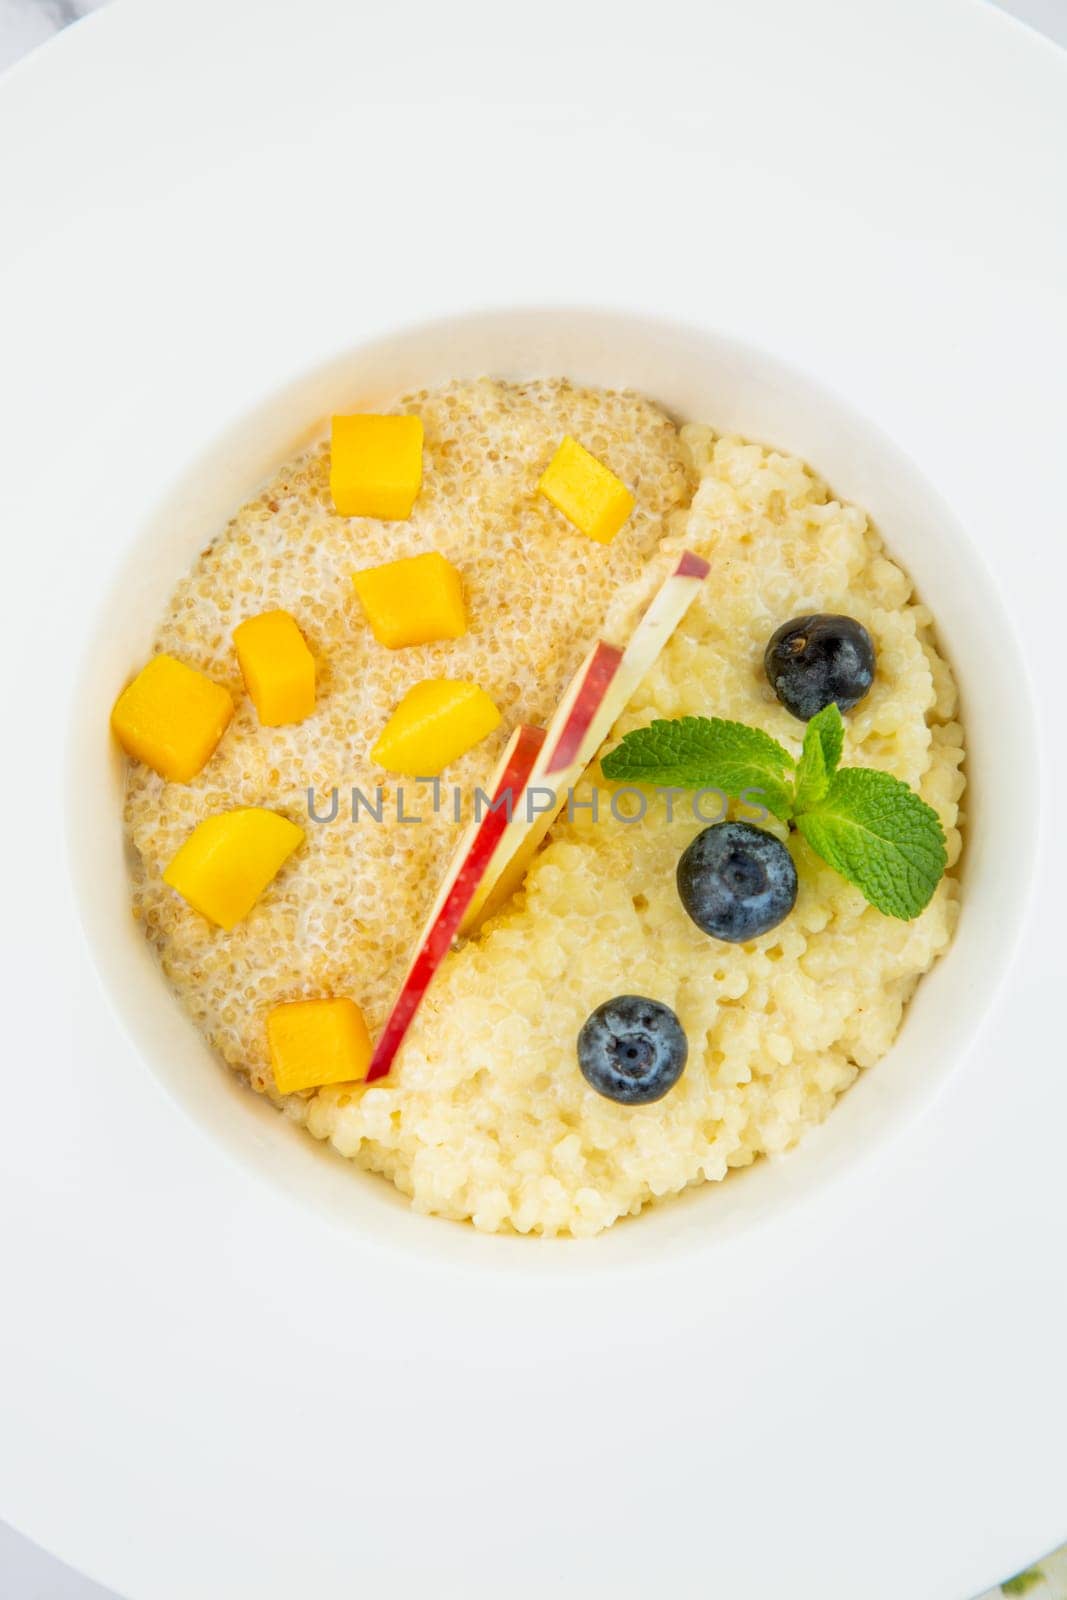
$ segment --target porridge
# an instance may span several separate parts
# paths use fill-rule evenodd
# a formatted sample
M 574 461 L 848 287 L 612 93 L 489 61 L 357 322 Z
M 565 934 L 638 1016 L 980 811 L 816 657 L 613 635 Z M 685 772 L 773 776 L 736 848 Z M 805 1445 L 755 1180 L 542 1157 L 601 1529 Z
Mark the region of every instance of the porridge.
M 208 546 L 173 595 L 155 644 L 175 683 L 116 708 L 115 728 L 130 754 L 124 815 L 133 858 L 133 910 L 172 985 L 221 1059 L 317 1137 L 396 1184 L 418 1209 L 492 1230 L 589 1235 L 661 1198 L 790 1147 L 892 1043 L 917 982 L 950 943 L 957 914 L 964 745 L 952 672 L 938 651 L 932 618 L 860 509 L 841 503 L 799 459 L 671 419 L 645 398 L 549 380 L 516 385 L 481 379 L 407 397 L 382 435 L 386 463 L 370 491 L 343 478 L 340 434 L 286 465 Z M 146 726 L 193 691 L 202 743 L 187 770 Z M 544 819 L 471 814 L 508 774 L 508 796 L 546 794 Z M 357 427 L 352 459 L 357 478 L 377 436 Z M 588 700 L 592 707 L 552 774 L 546 751 L 562 751 Z M 419 483 L 409 504 L 403 471 L 413 452 Z M 474 861 L 480 885 L 463 908 Z

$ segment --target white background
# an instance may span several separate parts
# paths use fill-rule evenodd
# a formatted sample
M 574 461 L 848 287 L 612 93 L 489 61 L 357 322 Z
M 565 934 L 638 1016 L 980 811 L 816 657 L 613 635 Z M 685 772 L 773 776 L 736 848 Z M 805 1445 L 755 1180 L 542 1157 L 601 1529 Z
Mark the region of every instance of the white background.
M 5 1600 L 109 1600 L 117 1597 L 67 1569 L 0 1522 L 0 1595 Z M 98 8 L 106 0 L 0 0 L 0 70 L 49 38 L 57 29 Z M 1067 0 L 992 0 L 1003 8 L 1067 47 Z M 294 16 L 299 15 L 299 0 L 293 0 Z M 1044 1553 L 1035 1551 L 1035 1559 Z

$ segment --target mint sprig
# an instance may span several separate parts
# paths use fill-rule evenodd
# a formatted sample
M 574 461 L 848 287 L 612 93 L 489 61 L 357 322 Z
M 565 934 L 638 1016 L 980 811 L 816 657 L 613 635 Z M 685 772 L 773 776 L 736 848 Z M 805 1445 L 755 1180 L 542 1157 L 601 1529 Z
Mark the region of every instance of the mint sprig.
M 755 794 L 776 817 L 795 826 L 815 852 L 885 914 L 906 921 L 918 916 L 929 902 L 947 865 L 945 838 L 937 813 L 905 783 L 875 768 L 839 768 L 845 731 L 839 708 L 833 702 L 808 722 L 799 763 L 764 731 L 725 719 L 694 717 L 658 721 L 630 733 L 601 761 L 602 771 L 610 781 L 694 789 L 717 789 L 736 798 Z
M 602 772 L 612 781 L 691 789 L 717 789 L 730 796 L 740 796 L 748 789 L 759 789 L 763 805 L 784 822 L 792 816 L 792 785 L 789 776 L 795 764 L 788 752 L 764 731 L 736 722 L 717 718 L 685 717 L 673 720 L 658 720 L 625 736 L 618 747 L 602 760 Z
M 842 718 L 836 703 L 832 702 L 809 721 L 806 728 L 801 759 L 797 765 L 793 811 L 798 813 L 818 804 L 826 795 L 843 750 L 844 730 Z
M 819 805 L 796 816 L 797 828 L 819 856 L 862 892 L 867 900 L 885 914 L 906 921 L 917 915 L 929 901 L 946 867 L 945 839 L 936 813 L 904 782 L 876 769 L 844 768 L 835 775 Z

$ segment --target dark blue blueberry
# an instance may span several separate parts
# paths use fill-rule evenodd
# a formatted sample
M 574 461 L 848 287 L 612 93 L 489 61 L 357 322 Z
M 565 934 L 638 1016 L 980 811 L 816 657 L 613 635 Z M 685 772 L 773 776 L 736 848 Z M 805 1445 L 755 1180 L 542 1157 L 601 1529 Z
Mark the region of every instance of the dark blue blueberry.
M 797 718 L 807 721 L 834 701 L 842 713 L 851 709 L 869 692 L 875 673 L 875 651 L 870 635 L 860 623 L 848 616 L 813 614 L 793 619 L 775 630 L 765 650 L 764 667 L 768 679 L 781 703 Z
M 590 1015 L 578 1035 L 578 1056 L 581 1073 L 597 1092 L 624 1105 L 645 1105 L 659 1100 L 673 1087 L 685 1068 L 689 1049 L 686 1036 L 674 1011 L 664 1004 L 638 996 L 624 995 L 605 1002 Z
M 737 943 L 752 940 L 778 925 L 791 911 L 797 898 L 797 872 L 788 848 L 772 834 L 743 821 L 725 821 L 708 827 L 695 838 L 678 860 L 677 887 L 684 909 L 703 932 L 718 939 Z

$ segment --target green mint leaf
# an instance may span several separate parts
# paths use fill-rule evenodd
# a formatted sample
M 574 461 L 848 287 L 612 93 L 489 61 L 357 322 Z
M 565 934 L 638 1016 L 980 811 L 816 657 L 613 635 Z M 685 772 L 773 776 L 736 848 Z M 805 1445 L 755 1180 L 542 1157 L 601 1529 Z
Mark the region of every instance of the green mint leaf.
M 776 817 L 787 821 L 792 814 L 792 785 L 789 775 L 795 763 L 789 753 L 766 733 L 741 723 L 716 718 L 686 717 L 672 720 L 659 720 L 629 733 L 601 762 L 603 773 L 610 781 L 691 789 L 717 789 L 734 798 L 746 791 L 759 790 L 759 799 Z
M 807 722 L 801 758 L 797 766 L 795 808 L 797 812 L 810 809 L 824 798 L 841 756 L 844 739 L 844 726 L 840 711 L 834 701 Z
M 1004 1596 L 1024 1595 L 1044 1581 L 1044 1573 L 1040 1567 L 1032 1567 L 1003 1582 L 1000 1587 Z
M 809 737 L 813 741 L 817 740 L 821 747 L 828 779 L 833 777 L 840 761 L 844 743 L 844 721 L 836 702 L 830 702 L 826 707 L 808 722 L 805 737 L 805 749 L 808 745 Z
M 817 854 L 863 893 L 867 900 L 883 913 L 907 921 L 917 916 L 928 903 L 946 867 L 945 838 L 936 812 L 902 781 L 876 769 L 844 768 L 835 774 L 822 801 L 796 818 L 798 829 Z

